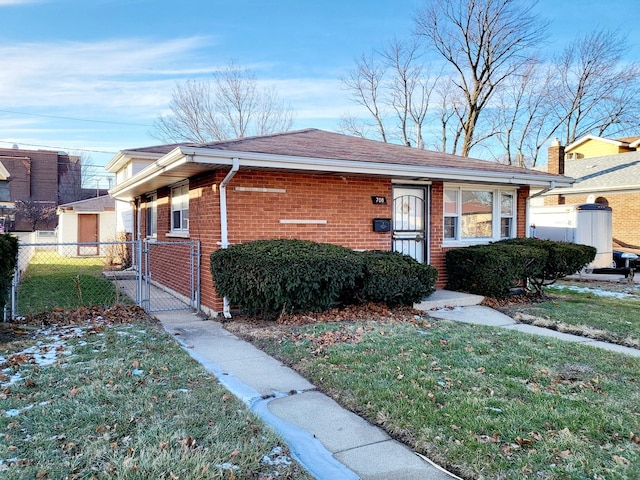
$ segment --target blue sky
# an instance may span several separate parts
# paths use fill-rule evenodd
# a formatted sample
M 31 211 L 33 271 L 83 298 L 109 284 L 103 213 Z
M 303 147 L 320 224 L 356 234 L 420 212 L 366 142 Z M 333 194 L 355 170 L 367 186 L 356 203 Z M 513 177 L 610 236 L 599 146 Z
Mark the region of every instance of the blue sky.
M 413 30 L 413 13 L 428 0 L 185 0 L 181 2 L 163 0 L 0 0 L 0 147 L 43 148 L 76 152 L 85 150 L 96 167 L 103 165 L 120 149 L 160 143 L 150 135 L 155 118 L 166 110 L 176 82 L 207 76 L 233 59 L 252 69 L 261 83 L 274 87 L 296 112 L 295 128 L 313 127 L 336 130 L 341 113 L 357 111 L 338 81 L 358 55 L 383 46 L 394 37 L 405 37 Z M 633 55 L 640 47 L 640 34 L 634 31 L 635 0 L 541 0 L 536 9 L 551 22 L 548 48 L 556 47 L 579 34 L 600 28 L 617 29 L 628 35 Z

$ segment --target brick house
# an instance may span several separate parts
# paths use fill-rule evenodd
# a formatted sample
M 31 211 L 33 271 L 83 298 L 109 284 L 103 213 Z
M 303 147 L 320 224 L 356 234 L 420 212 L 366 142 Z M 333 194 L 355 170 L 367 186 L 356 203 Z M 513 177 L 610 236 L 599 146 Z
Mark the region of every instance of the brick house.
M 120 151 L 105 168 L 116 175 L 116 186 L 109 191 L 124 206 L 128 201 L 133 207 L 132 224 L 135 237 L 152 237 L 162 242 L 187 238 L 199 240 L 202 248 L 201 297 L 203 308 L 217 314 L 224 304 L 216 295 L 209 270 L 209 254 L 219 248 L 259 239 L 296 238 L 337 244 L 355 249 L 400 251 L 439 269 L 439 286 L 446 284 L 445 253 L 448 249 L 526 235 L 527 207 L 530 188 L 545 189 L 555 185 L 570 186 L 571 178 L 478 160 L 311 129 L 287 133 L 225 141 L 202 145 L 184 143 Z M 166 271 L 166 282 L 178 283 Z
M 544 194 L 544 205 L 596 203 L 606 204 L 612 208 L 613 223 L 612 227 L 614 246 L 640 249 L 640 227 L 638 223 L 640 216 L 640 150 L 636 150 L 640 145 L 640 137 L 636 137 L 614 140 L 591 136 L 586 136 L 565 147 L 555 140 L 548 150 L 547 172 L 566 175 L 577 179 L 571 187 L 556 188 Z
M 74 194 L 81 190 L 80 157 L 54 151 L 38 150 L 6 149 L 0 149 L 0 223 L 5 230 L 27 231 L 32 229 L 31 221 L 16 213 L 15 205 L 17 201 L 27 201 L 44 208 L 50 208 L 53 214 L 49 222 L 43 222 L 37 226 L 44 229 L 52 229 L 56 224 L 55 208 L 58 204 L 80 199 Z

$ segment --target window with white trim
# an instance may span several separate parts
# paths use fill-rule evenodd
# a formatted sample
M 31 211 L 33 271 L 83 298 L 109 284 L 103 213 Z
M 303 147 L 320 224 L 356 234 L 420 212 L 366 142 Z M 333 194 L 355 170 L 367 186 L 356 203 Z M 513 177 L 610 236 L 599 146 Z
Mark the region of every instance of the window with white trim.
M 483 186 L 446 186 L 444 190 L 443 207 L 443 231 L 445 243 L 461 242 L 470 243 L 481 243 L 485 241 L 494 241 L 515 236 L 515 206 L 516 192 L 512 189 L 489 189 Z
M 173 186 L 171 189 L 171 233 L 184 234 L 188 234 L 189 230 L 189 187 L 188 182 Z
M 146 236 L 155 238 L 157 235 L 157 194 L 153 193 L 146 197 Z
M 514 233 L 514 226 L 515 196 L 513 192 L 500 192 L 501 203 L 500 210 L 501 208 L 500 217 L 500 238 L 512 238 Z

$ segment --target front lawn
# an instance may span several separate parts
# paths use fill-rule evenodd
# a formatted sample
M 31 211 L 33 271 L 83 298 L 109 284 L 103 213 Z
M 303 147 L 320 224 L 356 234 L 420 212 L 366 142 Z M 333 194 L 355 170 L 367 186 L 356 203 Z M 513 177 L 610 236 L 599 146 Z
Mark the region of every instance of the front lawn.
M 640 464 L 640 360 L 581 345 L 527 335 L 512 331 L 409 316 L 405 320 L 371 321 L 366 320 L 332 323 L 255 325 L 250 323 L 232 322 L 227 326 L 289 364 L 343 405 L 379 425 L 414 449 L 466 479 L 627 479 L 636 477 Z
M 545 301 L 535 303 L 517 304 L 499 308 L 503 312 L 519 321 L 587 336 L 601 340 L 636 348 L 640 348 L 640 296 L 636 288 L 614 283 L 606 286 L 607 291 L 597 288 L 600 284 L 560 282 L 559 287 L 551 287 L 547 289 L 548 297 Z M 618 298 L 601 295 L 606 293 L 613 294 L 619 293 L 627 296 Z M 619 292 L 610 291 L 614 286 Z
M 4 438 L 0 444 L 0 477 L 4 479 L 107 479 L 311 479 L 290 456 L 281 440 L 239 401 L 218 384 L 217 380 L 180 348 L 172 337 L 148 322 L 134 322 L 129 324 L 111 325 L 92 324 L 83 328 L 55 328 L 33 340 L 26 335 L 28 326 L 19 325 L 8 331 L 5 324 L 0 345 L 0 429 Z

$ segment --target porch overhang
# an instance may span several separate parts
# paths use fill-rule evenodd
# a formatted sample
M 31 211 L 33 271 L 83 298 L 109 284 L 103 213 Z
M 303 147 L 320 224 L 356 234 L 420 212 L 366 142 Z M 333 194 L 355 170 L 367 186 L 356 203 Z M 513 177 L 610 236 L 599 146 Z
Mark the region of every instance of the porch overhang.
M 234 158 L 238 159 L 241 170 L 255 170 L 297 173 L 303 172 L 327 175 L 337 175 L 373 176 L 396 180 L 419 181 L 436 181 L 467 182 L 529 186 L 540 188 L 561 187 L 570 187 L 574 181 L 572 178 L 537 172 L 524 171 L 520 173 L 463 168 L 439 167 L 423 165 L 403 165 L 396 163 L 280 155 L 179 146 L 130 178 L 109 190 L 111 196 L 120 200 L 131 200 L 145 193 L 173 184 L 190 177 L 209 171 L 231 168 Z

